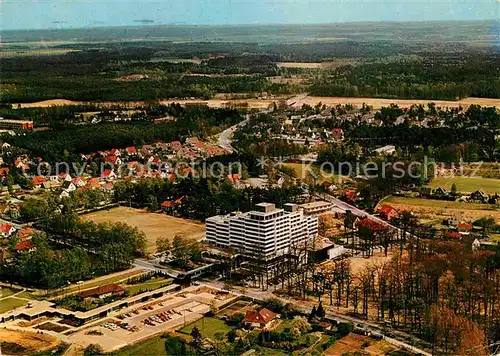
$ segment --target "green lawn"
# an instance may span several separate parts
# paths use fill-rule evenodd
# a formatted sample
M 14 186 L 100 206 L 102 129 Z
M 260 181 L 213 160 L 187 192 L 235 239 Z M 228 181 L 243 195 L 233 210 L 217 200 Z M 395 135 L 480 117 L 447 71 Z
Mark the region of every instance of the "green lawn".
M 138 343 L 131 346 L 128 346 L 113 353 L 110 355 L 117 356 L 152 356 L 150 355 L 159 356 L 165 356 L 167 355 L 165 347 L 165 339 L 161 338 L 159 335 L 150 339 Z
M 28 302 L 24 300 L 18 299 L 14 297 L 15 298 L 8 298 L 0 300 L 0 314 L 1 314 L 16 308 L 19 307 L 27 305 Z
M 125 280 L 134 276 L 144 273 L 143 271 L 134 270 L 127 273 L 124 273 L 120 275 L 88 283 L 81 285 L 73 285 L 65 289 L 65 293 L 68 293 L 82 290 L 100 286 L 106 285 L 118 282 L 118 281 Z
M 385 199 L 383 203 L 406 204 L 408 205 L 429 207 L 438 208 L 448 208 L 470 210 L 488 210 L 489 205 L 485 204 L 462 202 L 441 200 L 427 199 L 418 198 L 402 197 L 398 197 L 392 196 L 386 199 Z
M 219 319 L 210 317 L 206 317 L 186 326 L 179 330 L 180 333 L 190 334 L 193 328 L 197 326 L 203 336 L 212 339 L 216 339 L 215 334 L 220 333 L 226 334 L 234 328 L 229 326 L 223 321 Z
M 0 287 L 0 298 L 4 298 L 12 295 L 21 291 L 23 289 L 18 289 L 6 287 Z
M 491 194 L 500 193 L 500 179 L 485 178 L 459 177 L 437 177 L 430 182 L 428 186 L 432 188 L 436 188 L 441 187 L 450 190 L 453 184 L 455 184 L 458 192 L 463 193 L 470 193 L 477 190 L 482 190 L 483 192 Z
M 149 290 L 154 290 L 158 289 L 163 286 L 165 286 L 171 284 L 173 280 L 162 277 L 157 277 L 143 283 L 131 285 L 125 287 L 126 290 L 129 291 L 130 295 L 134 295 L 138 294 L 142 289 L 142 291 Z

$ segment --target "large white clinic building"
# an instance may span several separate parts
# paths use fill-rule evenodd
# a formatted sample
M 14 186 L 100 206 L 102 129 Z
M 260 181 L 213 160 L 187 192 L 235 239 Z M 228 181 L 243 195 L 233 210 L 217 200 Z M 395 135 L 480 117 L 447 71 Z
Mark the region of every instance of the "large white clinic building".
M 299 245 L 307 240 L 317 236 L 318 232 L 318 218 L 314 216 L 306 216 L 297 204 L 285 204 L 284 209 L 276 208 L 274 204 L 268 203 L 260 203 L 255 206 L 255 210 L 245 213 L 235 212 L 228 215 L 211 217 L 206 220 L 206 239 L 220 248 L 233 248 L 243 255 L 268 260 L 290 252 L 291 248 Z

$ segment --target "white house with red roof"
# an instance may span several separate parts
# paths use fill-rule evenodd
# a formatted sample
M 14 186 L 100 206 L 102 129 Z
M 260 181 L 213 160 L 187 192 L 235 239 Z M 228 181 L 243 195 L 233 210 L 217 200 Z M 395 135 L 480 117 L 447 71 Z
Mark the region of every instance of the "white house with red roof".
M 110 163 L 114 165 L 120 165 L 122 162 L 120 158 L 118 156 L 114 155 L 109 155 L 104 158 L 104 160 L 106 163 Z
M 17 252 L 31 252 L 35 250 L 36 248 L 34 244 L 31 240 L 25 240 L 21 241 L 15 245 L 14 250 Z
M 129 155 L 137 155 L 137 151 L 136 147 L 132 146 L 125 148 L 125 152 Z
M 109 169 L 105 169 L 102 174 L 102 178 L 103 178 L 108 181 L 112 181 L 116 179 L 116 174 L 113 170 Z
M 5 237 L 9 237 L 16 231 L 15 227 L 11 224 L 7 223 L 3 223 L 1 224 L 0 225 L 0 236 Z
M 121 156 L 121 151 L 119 149 L 113 148 L 110 150 L 110 154 L 116 156 Z
M 273 321 L 277 319 L 279 315 L 265 308 L 258 310 L 251 310 L 247 311 L 245 317 L 243 321 L 246 327 L 250 328 L 254 328 L 267 329 L 271 326 Z

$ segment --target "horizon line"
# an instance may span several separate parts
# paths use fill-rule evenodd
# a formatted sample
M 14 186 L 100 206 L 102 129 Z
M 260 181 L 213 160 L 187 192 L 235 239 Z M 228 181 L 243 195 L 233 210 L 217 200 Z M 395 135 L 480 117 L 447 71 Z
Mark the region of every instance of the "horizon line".
M 391 24 L 404 23 L 456 23 L 493 22 L 500 26 L 500 21 L 494 17 L 489 19 L 473 19 L 469 20 L 465 19 L 455 20 L 392 20 L 376 21 L 372 20 L 366 21 L 343 21 L 320 23 L 252 23 L 230 24 L 189 24 L 171 23 L 159 24 L 149 23 L 145 24 L 117 25 L 90 25 L 86 27 L 66 27 L 60 28 L 54 27 L 38 28 L 0 29 L 0 33 L 22 31 L 55 31 L 78 30 L 101 29 L 134 28 L 175 27 L 245 27 L 266 26 L 270 27 L 274 26 L 278 27 L 285 26 L 322 26 L 342 24 L 365 24 L 376 23 L 380 24 L 385 23 Z

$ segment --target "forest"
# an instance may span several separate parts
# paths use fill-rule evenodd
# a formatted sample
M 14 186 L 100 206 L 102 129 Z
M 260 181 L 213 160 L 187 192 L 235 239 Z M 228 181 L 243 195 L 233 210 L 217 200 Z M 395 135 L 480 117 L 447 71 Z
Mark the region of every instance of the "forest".
M 201 140 L 241 121 L 243 116 L 235 109 L 214 109 L 202 106 L 184 108 L 176 104 L 167 106 L 161 105 L 155 105 L 146 109 L 146 114 L 151 118 L 168 114 L 178 119 L 174 122 L 156 124 L 149 120 L 139 119 L 128 122 L 105 122 L 97 124 L 77 125 L 62 125 L 56 123 L 57 130 L 37 131 L 18 136 L 4 135 L 3 139 L 13 145 L 29 151 L 32 157 L 41 157 L 50 162 L 61 161 L 79 161 L 78 154 L 83 153 L 88 153 L 115 148 L 123 148 L 129 146 L 139 146 L 160 141 L 168 142 L 183 139 L 190 136 L 198 136 Z
M 500 60 L 497 54 L 493 51 L 485 54 L 474 53 L 459 55 L 446 53 L 440 54 L 423 53 L 416 58 L 402 56 L 393 60 L 383 60 L 357 65 L 347 65 L 327 72 L 315 79 L 309 89 L 311 95 L 322 96 L 376 97 L 393 98 L 448 100 L 454 100 L 471 97 L 500 98 Z
M 218 93 L 243 93 L 255 96 L 262 93 L 285 95 L 307 91 L 314 96 L 355 96 L 454 100 L 470 96 L 498 98 L 500 94 L 499 71 L 499 60 L 494 46 L 470 46 L 459 42 L 436 43 L 415 42 L 410 44 L 394 41 L 379 41 L 375 42 L 340 40 L 339 41 L 274 43 L 224 42 L 176 43 L 161 41 L 105 43 L 98 47 L 92 44 L 59 45 L 58 49 L 68 46 L 68 53 L 56 55 L 0 57 L 2 71 L 0 103 L 29 102 L 57 98 L 90 101 L 154 100 L 172 98 L 212 98 Z M 305 62 L 334 62 L 339 60 L 344 64 L 328 69 L 279 68 L 277 63 L 282 61 Z M 304 75 L 309 79 L 302 84 L 274 83 L 270 77 Z
M 250 211 L 256 203 L 273 201 L 278 206 L 282 206 L 286 203 L 299 201 L 303 192 L 300 188 L 294 186 L 286 188 L 253 188 L 237 189 L 224 179 L 210 178 L 196 178 L 190 175 L 172 185 L 168 180 L 154 179 L 142 179 L 136 185 L 125 181 L 117 182 L 114 186 L 116 201 L 147 208 L 153 211 L 158 210 L 162 201 L 173 201 L 183 197 L 182 204 L 175 210 L 175 214 L 184 218 L 203 221 L 210 216 L 227 214 L 234 211 Z
M 73 200 L 59 200 L 54 197 L 44 199 L 33 199 L 23 206 L 22 216 L 26 220 L 37 219 L 36 226 L 45 232 L 38 233 L 32 238 L 36 250 L 30 253 L 17 253 L 13 255 L 13 260 L 0 262 L 0 279 L 14 281 L 29 286 L 50 289 L 56 289 L 68 283 L 90 278 L 93 276 L 107 274 L 130 267 L 135 258 L 144 254 L 145 244 L 145 235 L 137 229 L 122 223 L 95 224 L 91 222 L 80 219 L 75 211 L 75 205 Z M 14 246 L 16 242 L 14 238 L 11 242 Z

